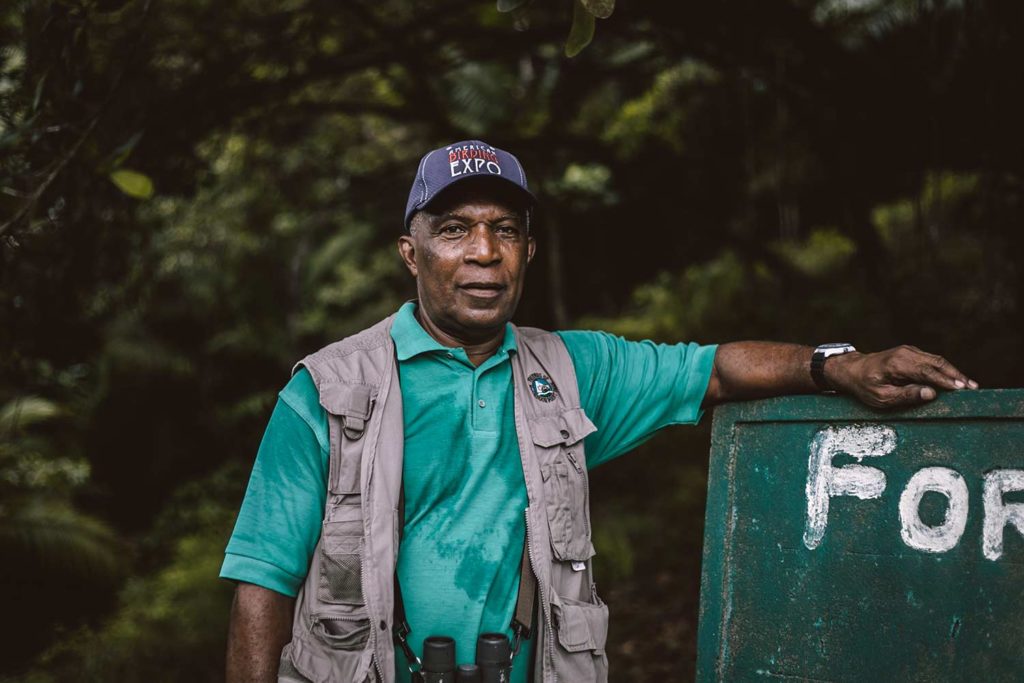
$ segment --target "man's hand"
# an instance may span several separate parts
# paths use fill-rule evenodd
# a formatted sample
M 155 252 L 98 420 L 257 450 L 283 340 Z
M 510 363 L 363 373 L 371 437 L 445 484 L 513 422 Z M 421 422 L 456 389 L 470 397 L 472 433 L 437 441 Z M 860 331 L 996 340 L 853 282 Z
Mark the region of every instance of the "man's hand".
M 281 650 L 291 639 L 292 617 L 295 599 L 249 583 L 239 583 L 236 590 L 231 612 L 228 640 L 226 679 L 228 683 L 276 683 Z
M 907 345 L 871 354 L 854 353 L 830 357 L 825 364 L 825 376 L 827 381 L 839 391 L 851 394 L 867 405 L 877 408 L 889 409 L 910 406 L 934 399 L 937 395 L 936 389 L 953 390 L 978 388 L 978 384 L 966 376 L 943 357 L 925 352 L 913 346 Z
M 850 394 L 869 406 L 890 409 L 907 407 L 934 399 L 938 390 L 975 389 L 979 386 L 943 358 L 910 346 L 902 346 L 890 350 L 867 354 L 855 352 L 828 358 L 824 366 L 825 379 L 839 391 Z M 790 394 L 815 393 L 819 391 L 810 376 L 810 362 L 814 349 L 806 346 L 769 342 L 748 341 L 723 344 L 717 348 L 712 374 L 703 403 L 706 407 L 725 401 L 752 399 Z

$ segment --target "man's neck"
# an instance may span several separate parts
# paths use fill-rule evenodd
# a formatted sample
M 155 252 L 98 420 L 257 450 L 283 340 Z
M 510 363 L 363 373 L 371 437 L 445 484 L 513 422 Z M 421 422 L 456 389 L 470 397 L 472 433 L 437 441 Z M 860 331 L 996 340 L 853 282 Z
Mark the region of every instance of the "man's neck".
M 446 331 L 435 324 L 423 311 L 422 307 L 417 305 L 415 309 L 415 317 L 423 329 L 433 338 L 444 346 L 449 348 L 462 347 L 473 365 L 478 366 L 495 354 L 504 340 L 505 330 L 503 326 L 492 333 L 488 333 L 486 337 L 474 338 L 466 338 L 457 334 Z

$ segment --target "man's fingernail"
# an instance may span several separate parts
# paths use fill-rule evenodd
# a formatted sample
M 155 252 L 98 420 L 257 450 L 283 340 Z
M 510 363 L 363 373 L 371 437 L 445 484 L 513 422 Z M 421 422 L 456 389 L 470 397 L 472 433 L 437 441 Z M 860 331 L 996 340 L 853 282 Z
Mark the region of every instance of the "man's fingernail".
M 977 382 L 973 380 L 969 380 L 969 385 L 971 389 L 978 389 L 979 386 Z
M 921 390 L 920 395 L 921 399 L 926 401 L 934 399 L 937 393 L 931 387 L 926 387 Z
M 957 389 L 962 389 L 966 386 L 965 383 L 961 380 L 955 380 L 954 384 Z

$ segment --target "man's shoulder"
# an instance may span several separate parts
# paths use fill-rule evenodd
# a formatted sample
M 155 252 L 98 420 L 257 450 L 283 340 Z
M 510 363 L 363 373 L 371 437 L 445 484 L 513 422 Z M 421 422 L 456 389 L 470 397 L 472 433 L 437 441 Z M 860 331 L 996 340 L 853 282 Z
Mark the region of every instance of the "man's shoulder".
M 360 370 L 359 375 L 363 375 L 362 368 L 367 365 L 361 362 L 357 354 L 366 353 L 372 357 L 370 366 L 379 368 L 379 357 L 383 357 L 393 345 L 390 332 L 396 314 L 393 314 L 368 328 L 325 346 L 309 354 L 295 364 L 293 374 L 303 367 L 309 372 L 318 388 L 324 381 L 330 381 L 347 375 L 351 376 L 354 370 Z

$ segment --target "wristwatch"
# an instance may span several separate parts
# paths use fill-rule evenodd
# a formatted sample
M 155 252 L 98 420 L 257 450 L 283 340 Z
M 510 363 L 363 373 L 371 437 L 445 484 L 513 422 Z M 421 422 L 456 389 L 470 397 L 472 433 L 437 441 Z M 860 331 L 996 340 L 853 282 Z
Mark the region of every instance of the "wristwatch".
M 828 358 L 833 356 L 842 355 L 856 351 L 855 347 L 851 344 L 844 342 L 842 343 L 828 343 L 817 346 L 812 356 L 810 367 L 810 372 L 812 379 L 817 387 L 824 392 L 834 391 L 834 388 L 827 381 L 824 374 L 824 366 L 825 362 Z

